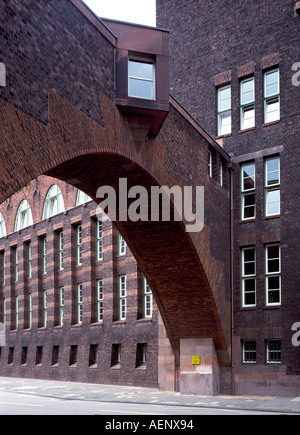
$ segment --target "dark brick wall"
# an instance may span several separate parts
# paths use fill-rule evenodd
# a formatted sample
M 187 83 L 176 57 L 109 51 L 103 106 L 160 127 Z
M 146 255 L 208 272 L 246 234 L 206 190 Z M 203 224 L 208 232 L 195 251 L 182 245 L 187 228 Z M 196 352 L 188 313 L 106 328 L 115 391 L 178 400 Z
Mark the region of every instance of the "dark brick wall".
M 143 296 L 143 276 L 133 256 L 128 248 L 125 256 L 118 256 L 118 233 L 110 221 L 103 224 L 103 261 L 96 261 L 96 205 L 92 202 L 75 208 L 77 189 L 58 180 L 43 176 L 30 184 L 26 191 L 20 192 L 11 198 L 9 210 L 6 202 L 0 206 L 1 212 L 7 224 L 8 237 L 0 239 L 1 270 L 0 275 L 0 322 L 3 322 L 3 299 L 6 298 L 6 346 L 1 349 L 0 368 L 0 375 L 97 383 L 157 387 L 158 383 L 158 310 L 154 301 L 153 319 L 145 319 L 142 314 Z M 42 212 L 45 196 L 51 184 L 58 184 L 61 189 L 67 211 L 50 219 L 41 221 Z M 25 196 L 32 206 L 34 225 L 17 233 L 13 232 L 11 225 L 20 202 Z M 127 321 L 115 321 L 114 300 L 118 300 L 118 276 L 123 274 L 127 275 Z M 104 318 L 102 323 L 97 323 L 95 317 L 97 308 L 96 289 L 96 279 L 103 279 L 104 295 Z M 76 266 L 76 244 L 74 242 L 77 223 L 82 224 L 83 248 L 82 252 L 83 258 L 82 266 Z M 136 368 L 137 350 L 138 344 L 148 344 L 148 359 L 147 368 Z M 77 283 L 83 283 L 83 325 L 77 325 Z M 61 273 L 58 269 L 58 230 L 64 230 L 64 269 Z M 115 369 L 111 368 L 112 344 L 122 344 L 121 366 Z M 60 287 L 64 287 L 64 326 L 58 326 L 59 306 L 58 292 Z M 98 345 L 98 367 L 89 368 L 90 345 Z M 42 249 L 41 237 L 47 237 L 47 274 L 43 276 Z M 76 367 L 70 367 L 70 346 L 78 346 L 78 362 Z M 48 308 L 47 313 L 47 327 L 43 328 L 43 301 L 42 294 L 47 289 Z M 17 246 L 19 254 L 18 282 L 14 283 L 14 250 Z M 30 240 L 32 247 L 32 278 L 28 280 L 28 244 Z M 59 346 L 59 362 L 57 366 L 52 365 L 52 346 Z M 19 326 L 17 331 L 15 325 L 15 296 L 19 296 Z M 28 330 L 29 320 L 29 294 L 32 294 L 33 308 L 32 328 Z M 43 347 L 43 359 L 41 365 L 36 366 L 36 357 L 37 347 Z M 28 358 L 26 366 L 21 365 L 23 347 L 28 347 Z M 8 365 L 9 348 L 14 348 L 13 364 Z M 5 251 L 6 278 L 3 284 L 3 255 Z M 38 199 L 33 202 L 35 186 L 39 186 Z
M 48 90 L 53 89 L 60 95 L 66 98 L 80 110 L 98 122 L 102 122 L 101 110 L 99 104 L 99 91 L 114 99 L 114 49 L 107 39 L 96 30 L 90 21 L 68 0 L 57 0 L 53 1 L 43 0 L 26 0 L 21 2 L 10 0 L 0 0 L 0 37 L 1 41 L 0 60 L 5 64 L 7 73 L 7 88 L 0 88 L 0 97 L 19 107 L 28 114 L 46 123 L 48 119 Z M 80 97 L 84 92 L 85 98 Z
M 234 177 L 234 265 L 235 333 L 238 338 L 237 344 L 236 363 L 243 376 L 249 373 L 248 384 L 241 375 L 239 386 L 245 381 L 244 391 L 261 391 L 268 386 L 276 387 L 259 374 L 268 372 L 275 376 L 276 370 L 265 367 L 265 340 L 275 338 L 282 340 L 282 369 L 277 368 L 277 374 L 280 379 L 283 372 L 288 375 L 299 375 L 300 365 L 300 350 L 291 345 L 291 326 L 299 320 L 300 295 L 299 290 L 300 277 L 299 260 L 300 227 L 299 178 L 300 88 L 293 85 L 293 64 L 300 61 L 300 17 L 294 15 L 294 0 L 285 1 L 275 0 L 251 2 L 237 1 L 185 1 L 157 0 L 157 25 L 170 29 L 171 77 L 171 92 L 192 114 L 211 135 L 217 138 L 217 95 L 216 86 L 230 82 L 232 87 L 232 135 L 216 139 L 233 156 L 235 164 Z M 282 307 L 268 311 L 265 307 L 265 271 L 264 246 L 271 242 L 280 242 L 282 250 Z M 281 155 L 281 218 L 264 219 L 264 158 Z M 241 247 L 255 245 L 257 252 L 257 309 L 241 311 Z M 256 171 L 257 219 L 250 223 L 240 223 L 240 164 L 249 161 L 256 161 Z M 263 119 L 263 74 L 268 68 L 280 65 L 281 122 L 266 126 Z M 255 130 L 240 132 L 239 96 L 240 77 L 255 76 L 256 116 Z M 258 368 L 241 367 L 240 339 L 258 339 Z M 278 382 L 276 386 L 286 393 L 287 389 Z M 256 374 L 257 383 L 249 381 Z M 290 392 L 294 393 L 298 387 L 293 390 L 290 383 Z

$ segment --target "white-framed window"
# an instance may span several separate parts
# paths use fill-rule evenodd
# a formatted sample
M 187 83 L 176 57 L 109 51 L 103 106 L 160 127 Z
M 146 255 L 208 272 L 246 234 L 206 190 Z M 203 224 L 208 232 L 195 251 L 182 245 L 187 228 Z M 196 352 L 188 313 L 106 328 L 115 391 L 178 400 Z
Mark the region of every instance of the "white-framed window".
M 119 320 L 126 320 L 127 308 L 127 279 L 126 275 L 122 275 L 120 276 L 119 277 Z
M 265 161 L 265 216 L 273 216 L 280 215 L 281 209 L 281 196 L 280 185 L 281 181 L 280 170 L 280 157 L 275 157 Z
M 47 299 L 47 292 L 46 289 L 43 293 L 43 326 L 46 327 L 47 327 L 47 309 L 48 305 L 46 304 L 48 304 Z
M 265 124 L 273 122 L 280 120 L 280 75 L 278 67 L 276 69 L 269 71 L 264 74 L 264 120 Z
M 231 134 L 232 130 L 232 122 L 231 99 L 231 85 L 227 85 L 218 89 L 217 94 L 218 92 L 218 136 L 221 136 Z
M 15 298 L 15 329 L 18 329 L 19 323 L 19 299 L 17 295 Z
M 32 278 L 32 245 L 30 241 L 28 244 L 28 277 L 29 279 Z
M 250 163 L 242 166 L 241 169 L 241 183 L 242 205 L 242 217 L 241 215 L 242 220 L 248 220 L 256 218 L 256 170 L 255 163 Z
M 6 283 L 6 255 L 5 251 L 3 251 L 2 258 L 2 281 L 3 287 Z
M 18 254 L 18 250 L 17 246 L 14 250 L 14 255 L 15 259 L 14 257 L 15 274 L 15 282 L 18 282 L 18 270 L 19 258 Z
M 82 324 L 83 314 L 83 284 L 81 283 L 77 285 L 77 322 L 78 324 Z
M 211 151 L 209 151 L 208 154 L 208 174 L 211 179 L 213 176 L 213 155 Z
M 59 290 L 59 325 L 62 326 L 63 326 L 64 320 L 64 287 L 60 287 Z
M 127 245 L 124 239 L 120 233 L 118 233 L 118 255 L 120 256 L 124 256 L 126 255 Z
M 220 163 L 220 170 L 219 174 L 220 186 L 223 187 L 224 183 L 223 173 L 224 169 L 223 167 L 223 163 Z
M 31 209 L 28 200 L 24 200 L 20 203 L 16 216 L 14 231 L 19 231 L 33 224 L 33 221 Z
M 143 282 L 144 292 L 144 317 L 147 318 L 152 318 L 153 312 L 153 296 L 152 291 L 145 277 L 144 278 Z
M 129 63 L 128 68 L 129 75 L 128 92 L 129 97 L 151 100 L 155 100 L 156 96 L 155 87 L 155 66 L 153 62 L 149 61 L 144 61 L 129 59 Z
M 60 271 L 63 270 L 64 266 L 64 235 L 63 231 L 60 231 L 58 235 L 58 242 L 59 260 L 59 269 Z
M 77 266 L 78 266 L 82 265 L 82 225 L 78 225 L 76 229 L 76 254 Z
M 42 240 L 43 258 L 43 274 L 46 274 L 47 272 L 47 240 L 45 236 Z
M 241 107 L 240 110 L 241 126 L 241 130 L 244 130 L 255 127 L 255 81 L 253 77 L 241 81 L 240 86 L 240 96 L 241 100 L 240 103 Z
M 274 245 L 270 245 L 265 247 L 266 263 L 266 306 L 281 306 L 281 249 L 279 244 Z
M 5 237 L 7 234 L 5 222 L 3 215 L 0 212 L 0 238 Z
M 256 251 L 254 247 L 249 247 L 251 248 L 246 248 L 242 249 L 242 307 L 256 307 Z
M 282 360 L 282 345 L 280 340 L 267 340 L 266 343 L 266 364 L 271 365 L 280 365 Z
M 33 310 L 32 298 L 32 294 L 29 294 L 29 325 L 28 325 L 30 330 L 32 327 Z
M 45 199 L 43 210 L 43 214 L 42 218 L 43 220 L 48 219 L 61 213 L 65 211 L 65 208 L 62 193 L 60 189 L 57 185 L 52 185 L 48 191 L 48 192 Z
M 97 219 L 96 228 L 96 257 L 97 261 L 99 261 L 103 260 L 103 226 L 102 219 Z
M 91 197 L 90 197 L 85 193 L 80 190 L 78 190 L 76 198 L 76 201 L 75 206 L 77 206 L 85 204 L 93 200 L 92 199 Z
M 254 341 L 246 340 L 242 342 L 242 356 L 243 364 L 256 364 L 257 360 L 257 345 L 256 341 Z
M 97 279 L 97 320 L 98 322 L 102 322 L 104 317 L 104 296 L 103 279 L 99 279 L 98 281 Z

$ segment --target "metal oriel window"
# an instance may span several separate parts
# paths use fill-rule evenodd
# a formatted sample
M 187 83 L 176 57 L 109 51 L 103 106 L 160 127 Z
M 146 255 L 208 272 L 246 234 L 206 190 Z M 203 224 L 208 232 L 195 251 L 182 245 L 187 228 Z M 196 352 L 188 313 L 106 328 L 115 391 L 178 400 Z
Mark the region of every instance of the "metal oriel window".
M 266 306 L 281 306 L 281 250 L 280 245 L 270 245 L 266 247 Z
M 246 248 L 242 250 L 242 307 L 256 307 L 256 252 L 255 248 Z
M 132 97 L 150 100 L 155 100 L 155 66 L 153 62 L 147 62 L 134 60 L 130 59 L 128 68 L 129 74 L 129 80 L 128 91 L 129 97 Z
M 227 85 L 218 89 L 218 136 L 222 136 L 224 135 L 231 134 L 232 130 L 232 123 L 231 100 L 231 85 Z
M 266 72 L 264 75 L 264 120 L 265 124 L 273 122 L 280 120 L 280 74 L 278 68 L 271 71 Z
M 256 218 L 256 168 L 254 163 L 252 164 L 246 164 L 242 166 L 241 171 L 241 182 L 242 204 L 242 220 L 247 220 Z
M 240 87 L 241 99 L 241 110 L 240 114 L 241 120 L 241 130 L 244 130 L 255 127 L 255 84 L 254 77 L 241 81 Z
M 265 217 L 280 215 L 281 210 L 281 206 L 280 175 L 280 157 L 275 157 L 265 161 Z

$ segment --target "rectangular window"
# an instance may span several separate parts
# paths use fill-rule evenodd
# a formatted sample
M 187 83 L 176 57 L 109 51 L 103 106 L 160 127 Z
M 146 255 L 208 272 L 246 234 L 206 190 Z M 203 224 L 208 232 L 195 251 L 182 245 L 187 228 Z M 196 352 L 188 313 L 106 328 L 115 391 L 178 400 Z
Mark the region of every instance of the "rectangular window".
M 279 340 L 268 340 L 266 343 L 266 363 L 269 364 L 276 365 L 280 365 L 281 363 L 282 352 L 281 349 L 281 341 Z
M 15 282 L 18 282 L 18 248 L 15 248 L 14 257 L 15 255 Z
M 3 256 L 2 258 L 3 262 L 2 264 L 3 268 L 2 269 L 2 273 L 3 285 L 5 285 L 6 281 L 6 257 L 5 252 L 3 252 Z
M 256 252 L 255 248 L 246 248 L 242 250 L 242 307 L 256 307 Z
M 18 297 L 15 297 L 15 329 L 18 329 L 19 323 L 19 301 Z
M 126 243 L 124 239 L 120 233 L 118 233 L 118 254 L 119 256 L 123 256 L 126 255 Z
M 152 318 L 153 310 L 153 295 L 150 287 L 147 282 L 146 278 L 144 276 L 144 317 L 147 318 Z
M 218 89 L 218 136 L 221 136 L 231 134 L 232 130 L 232 123 L 231 100 L 231 85 L 227 85 Z
M 264 120 L 265 124 L 273 122 L 280 120 L 280 78 L 279 69 L 275 69 L 264 74 Z
M 257 345 L 255 341 L 243 341 L 242 344 L 242 354 L 243 364 L 256 364 L 257 360 Z
M 127 296 L 126 275 L 121 275 L 123 276 L 119 276 L 119 320 L 126 320 L 127 304 Z
M 140 367 L 144 367 L 144 369 L 147 365 L 147 359 L 148 345 L 146 344 L 138 344 L 137 347 L 137 353 L 136 364 L 136 368 Z
M 82 227 L 80 224 L 77 228 L 76 241 L 77 263 L 77 266 L 82 265 Z
M 98 363 L 98 345 L 92 345 L 90 346 L 89 363 L 89 367 L 97 367 Z
M 12 365 L 14 360 L 14 347 L 9 347 L 8 358 L 8 365 Z
M 59 269 L 60 271 L 63 270 L 64 266 L 64 257 L 63 253 L 64 247 L 64 241 L 63 232 L 62 230 L 59 234 L 58 238 L 59 250 Z
M 256 187 L 256 171 L 255 164 L 247 164 L 242 166 L 241 171 L 241 182 L 242 204 L 242 220 L 247 220 L 256 218 L 256 191 L 255 193 Z
M 208 156 L 208 173 L 210 178 L 214 177 L 213 176 L 213 156 L 211 151 L 209 151 Z
M 23 366 L 27 364 L 28 354 L 28 347 L 22 347 L 21 361 L 21 365 Z
M 266 306 L 281 306 L 281 252 L 280 245 L 271 245 L 266 247 Z
M 6 300 L 4 297 L 3 302 L 3 323 L 5 327 L 6 325 Z
M 100 278 L 97 282 L 97 321 L 99 322 L 103 321 L 104 315 L 104 297 L 103 284 L 103 280 L 101 279 Z
M 280 178 L 280 158 L 276 157 L 265 161 L 265 216 L 273 216 L 280 215 L 281 209 L 281 203 Z
M 32 247 L 31 243 L 28 243 L 28 277 L 29 279 L 32 278 Z
M 51 365 L 54 366 L 58 366 L 59 360 L 59 346 L 53 346 L 52 351 L 52 358 Z
M 43 274 L 46 274 L 47 272 L 47 239 L 45 238 L 43 238 L 43 243 L 42 241 L 43 245 Z
M 33 328 L 32 327 L 32 310 L 33 312 L 32 305 L 32 294 L 29 294 L 29 329 Z
M 36 352 L 36 365 L 42 365 L 43 355 L 43 348 L 42 346 L 38 346 Z
M 102 220 L 97 219 L 96 230 L 97 234 L 96 241 L 97 245 L 96 246 L 97 251 L 96 253 L 97 257 L 97 261 L 103 260 L 103 227 Z
M 78 358 L 78 346 L 76 345 L 72 345 L 70 349 L 70 356 L 69 365 L 70 367 L 75 366 L 75 367 L 77 366 Z
M 153 63 L 149 62 L 144 62 L 133 60 L 129 60 L 129 83 L 128 87 L 129 93 L 129 97 L 141 98 L 142 99 L 155 100 L 155 67 Z
M 119 344 L 113 344 L 112 347 L 112 354 L 111 363 L 111 367 L 120 366 L 121 362 L 121 352 L 122 346 Z
M 240 100 L 241 107 L 241 111 L 240 115 L 241 119 L 241 130 L 244 130 L 255 127 L 255 84 L 254 77 L 242 81 L 240 85 L 240 90 L 241 102 Z
M 43 326 L 46 327 L 47 327 L 47 291 L 44 291 L 43 294 Z
M 62 326 L 64 322 L 64 287 L 60 287 L 59 290 L 59 325 Z
M 83 285 L 82 283 L 77 285 L 77 322 L 78 324 L 82 324 L 83 312 Z

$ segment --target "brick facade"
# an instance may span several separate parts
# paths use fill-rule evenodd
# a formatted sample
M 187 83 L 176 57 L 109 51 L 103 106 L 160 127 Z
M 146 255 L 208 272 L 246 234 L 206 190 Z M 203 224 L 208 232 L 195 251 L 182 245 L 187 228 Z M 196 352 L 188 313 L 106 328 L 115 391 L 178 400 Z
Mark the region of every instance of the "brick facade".
M 300 350 L 292 345 L 292 325 L 299 320 L 299 284 L 300 280 L 298 255 L 300 238 L 299 203 L 299 115 L 300 87 L 293 84 L 293 64 L 300 61 L 299 16 L 294 13 L 294 0 L 289 0 L 283 3 L 279 0 L 251 2 L 233 1 L 174 1 L 157 0 L 158 25 L 170 30 L 171 92 L 225 149 L 234 159 L 233 198 L 233 225 L 234 259 L 233 278 L 234 300 L 234 363 L 236 393 L 283 394 L 299 394 Z M 278 243 L 281 247 L 281 271 L 282 299 L 280 307 L 266 307 L 265 249 L 267 244 Z M 281 216 L 265 218 L 265 160 L 275 156 L 280 157 L 281 169 Z M 257 302 L 254 308 L 242 308 L 241 293 L 241 249 L 248 247 L 256 247 L 256 288 Z M 256 218 L 249 222 L 241 222 L 241 165 L 251 162 L 256 164 Z M 280 122 L 264 124 L 264 73 L 278 67 L 280 72 Z M 255 86 L 255 127 L 245 131 L 240 130 L 240 80 L 254 76 Z M 231 84 L 232 133 L 223 137 L 217 137 L 217 88 Z M 268 340 L 281 340 L 282 364 L 278 367 L 266 364 L 266 344 Z M 242 363 L 242 344 L 244 340 L 256 341 L 257 357 L 256 365 L 247 365 Z
M 0 292 L 0 322 L 4 321 L 3 315 L 5 309 L 6 346 L 1 349 L 0 376 L 11 376 L 109 384 L 132 385 L 150 387 L 158 387 L 158 311 L 154 300 L 152 318 L 145 318 L 143 275 L 127 246 L 126 255 L 119 255 L 118 242 L 118 232 L 110 221 L 103 222 L 102 234 L 103 260 L 97 260 L 97 227 L 96 204 L 91 202 L 75 207 L 77 189 L 53 178 L 42 176 L 11 198 L 0 207 L 1 212 L 7 226 L 7 236 L 0 240 L 1 273 Z M 44 201 L 48 190 L 54 184 L 58 184 L 61 190 L 66 211 L 46 220 L 42 219 Z M 33 225 L 18 232 L 14 231 L 15 216 L 20 203 L 25 197 L 32 206 Z M 119 275 L 126 275 L 127 297 L 126 320 L 119 321 L 119 286 L 118 279 Z M 82 228 L 82 265 L 77 266 L 76 243 L 76 228 L 80 224 Z M 97 282 L 100 278 L 103 283 L 103 319 L 99 321 L 97 302 Z M 78 323 L 77 305 L 78 301 L 77 286 L 83 283 L 83 322 Z M 121 364 L 115 365 L 112 361 L 114 345 L 121 345 Z M 147 365 L 141 365 L 139 358 L 140 345 L 147 345 Z M 59 266 L 59 235 L 63 231 L 63 271 Z M 60 288 L 64 290 L 63 325 L 60 321 Z M 47 321 L 45 326 L 43 294 L 47 290 Z M 47 245 L 46 274 L 43 262 L 43 239 Z M 77 364 L 71 361 L 71 349 L 77 346 Z M 18 249 L 18 278 L 16 283 L 15 268 L 15 249 Z M 29 271 L 28 248 L 31 243 L 31 277 Z M 96 347 L 97 363 L 93 364 L 91 352 Z M 18 325 L 16 325 L 16 296 L 18 300 Z

